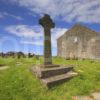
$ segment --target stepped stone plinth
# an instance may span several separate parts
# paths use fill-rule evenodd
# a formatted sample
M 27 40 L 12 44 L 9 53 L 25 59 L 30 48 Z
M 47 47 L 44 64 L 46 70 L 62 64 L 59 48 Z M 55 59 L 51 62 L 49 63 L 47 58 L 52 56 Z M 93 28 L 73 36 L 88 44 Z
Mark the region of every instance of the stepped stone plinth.
M 60 67 L 46 68 L 42 68 L 38 66 L 36 67 L 32 67 L 32 69 L 33 73 L 38 74 L 36 75 L 40 78 L 47 78 L 53 76 L 51 77 L 58 75 L 64 74 L 68 72 L 73 70 L 73 67 L 72 66 L 64 67 Z
M 73 71 L 73 66 L 60 67 L 46 68 L 41 68 L 38 66 L 36 67 L 32 67 L 31 69 L 32 73 L 38 77 L 41 81 L 41 83 L 45 86 L 49 88 L 57 84 L 62 83 L 79 74 L 77 74 L 77 73 Z
M 43 64 L 45 65 L 39 65 L 40 68 L 51 68 L 56 67 L 60 67 L 60 65 L 49 64 L 47 65 Z
M 68 67 L 61 67 L 60 65 L 56 65 L 52 64 L 52 60 L 51 45 L 51 33 L 50 31 L 52 27 L 53 29 L 55 25 L 49 15 L 45 14 L 44 17 L 43 17 L 39 20 L 39 24 L 42 25 L 43 29 L 44 27 L 44 64 L 42 65 L 37 65 L 31 68 L 32 73 L 34 74 L 40 79 L 43 84 L 44 85 L 48 87 L 50 87 L 58 83 L 64 82 L 65 81 L 71 78 L 72 77 L 77 75 L 78 74 L 72 71 L 73 70 L 73 66 L 69 65 Z

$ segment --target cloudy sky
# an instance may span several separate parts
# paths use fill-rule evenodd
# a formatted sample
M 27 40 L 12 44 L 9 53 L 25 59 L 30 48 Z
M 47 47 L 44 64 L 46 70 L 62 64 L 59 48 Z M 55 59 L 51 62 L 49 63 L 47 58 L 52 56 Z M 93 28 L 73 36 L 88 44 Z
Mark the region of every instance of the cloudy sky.
M 39 18 L 45 14 L 45 13 L 49 14 L 52 18 L 56 25 L 54 29 L 51 30 L 52 34 L 52 51 L 53 55 L 56 55 L 57 51 L 57 48 L 56 39 L 60 36 L 76 23 L 79 23 L 88 27 L 98 32 L 100 32 L 100 0 L 0 0 L 0 52 L 15 51 L 21 51 L 26 52 L 24 53 L 30 52 L 38 54 L 43 54 L 43 29 L 38 23 Z

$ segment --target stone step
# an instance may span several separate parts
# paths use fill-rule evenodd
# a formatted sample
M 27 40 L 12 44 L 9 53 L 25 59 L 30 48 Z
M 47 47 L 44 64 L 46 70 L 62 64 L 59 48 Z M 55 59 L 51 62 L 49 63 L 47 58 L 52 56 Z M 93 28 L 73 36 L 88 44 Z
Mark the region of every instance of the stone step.
M 60 67 L 46 68 L 42 68 L 38 69 L 40 68 L 34 69 L 32 69 L 36 71 L 33 71 L 38 73 L 36 73 L 39 78 L 46 78 L 58 75 L 64 74 L 72 70 L 73 70 L 73 66 L 69 66 L 67 67 Z
M 40 65 L 41 68 L 51 68 L 56 67 L 60 67 L 60 65 L 49 64 L 47 65 Z
M 58 75 L 51 77 L 43 79 L 41 79 L 41 81 L 45 86 L 49 88 L 55 85 L 63 82 L 68 80 L 73 77 L 78 75 L 78 73 L 70 71 L 70 72 L 64 74 Z

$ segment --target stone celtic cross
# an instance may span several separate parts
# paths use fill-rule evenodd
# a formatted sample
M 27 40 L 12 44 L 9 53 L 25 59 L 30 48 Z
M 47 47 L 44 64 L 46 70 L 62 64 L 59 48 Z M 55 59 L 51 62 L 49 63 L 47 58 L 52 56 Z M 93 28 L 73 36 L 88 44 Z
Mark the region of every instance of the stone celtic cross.
M 55 26 L 55 25 L 52 20 L 48 14 L 45 14 L 44 17 L 43 16 L 40 20 L 39 18 L 39 24 L 42 25 L 43 29 L 44 27 L 44 65 L 51 65 L 52 63 L 52 57 L 51 44 L 51 31 L 50 33 L 51 28 L 54 28 Z

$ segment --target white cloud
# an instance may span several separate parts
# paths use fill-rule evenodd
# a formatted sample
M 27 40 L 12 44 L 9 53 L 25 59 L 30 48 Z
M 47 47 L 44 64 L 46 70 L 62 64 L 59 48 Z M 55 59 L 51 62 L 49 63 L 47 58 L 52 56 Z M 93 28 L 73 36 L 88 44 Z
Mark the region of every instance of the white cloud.
M 43 41 L 20 41 L 20 43 L 25 44 L 37 45 L 38 46 L 43 46 Z
M 19 16 L 14 15 L 6 12 L 0 12 L 0 18 L 7 17 L 5 16 L 10 17 L 11 17 L 18 20 L 23 20 L 23 18 Z
M 19 16 L 14 15 L 6 12 L 3 12 L 4 17 L 5 16 L 9 16 L 18 20 L 23 20 L 23 18 Z
M 38 14 L 42 14 L 47 13 L 51 15 L 51 16 L 55 18 L 55 17 L 59 18 L 60 15 L 60 18 L 61 16 L 60 21 L 61 19 L 67 22 L 70 22 L 74 20 L 80 22 L 95 23 L 100 23 L 100 0 L 9 0 L 13 3 L 17 3 L 21 6 L 23 6 L 34 12 Z
M 4 29 L 11 34 L 21 37 L 27 38 L 27 40 L 22 40 L 19 42 L 23 44 L 27 44 L 38 45 L 43 46 L 43 37 L 44 39 L 43 35 L 44 36 L 42 27 L 38 26 L 34 26 L 22 25 L 11 25 L 13 26 L 9 26 Z M 51 39 L 52 42 L 52 46 L 54 47 L 57 47 L 57 40 L 55 40 L 66 32 L 64 31 L 68 31 L 67 30 L 66 28 L 56 28 L 52 29 L 51 33 L 52 32 L 51 37 L 52 41 Z M 34 40 L 29 39 L 31 38 L 34 38 Z
M 53 28 L 51 32 L 52 32 L 51 38 L 52 44 L 53 47 L 57 47 L 57 38 L 58 38 L 64 34 L 67 30 L 66 28 L 54 28 L 54 30 Z
M 12 34 L 13 34 L 20 37 L 31 37 L 29 38 L 36 37 L 40 37 L 43 35 L 39 32 L 43 32 L 39 30 L 41 30 L 38 26 L 34 26 L 22 25 L 12 25 L 7 27 L 6 26 L 5 30 Z
M 57 28 L 53 30 L 56 32 L 56 39 L 63 35 L 68 29 L 64 28 Z

